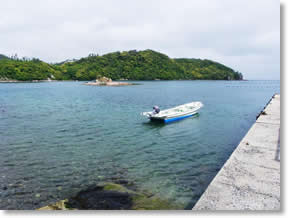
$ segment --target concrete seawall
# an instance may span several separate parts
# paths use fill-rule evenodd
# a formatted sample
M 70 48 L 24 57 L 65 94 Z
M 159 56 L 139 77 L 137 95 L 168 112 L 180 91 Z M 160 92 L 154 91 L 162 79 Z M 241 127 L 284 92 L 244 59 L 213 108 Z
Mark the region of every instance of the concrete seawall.
M 280 210 L 281 205 L 280 200 L 280 95 L 274 95 L 251 128 L 227 161 L 210 184 L 192 210 Z

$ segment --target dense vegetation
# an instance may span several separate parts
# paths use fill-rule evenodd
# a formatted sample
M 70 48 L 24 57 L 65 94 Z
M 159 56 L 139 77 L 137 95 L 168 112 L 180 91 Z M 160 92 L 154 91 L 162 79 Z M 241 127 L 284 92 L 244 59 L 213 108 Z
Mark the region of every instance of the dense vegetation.
M 48 64 L 37 59 L 27 60 L 21 60 L 9 59 L 3 58 L 5 59 L 0 59 L 0 80 L 18 80 L 22 81 L 39 80 L 45 80 L 52 77 L 53 79 L 53 75 L 57 73 L 53 68 L 52 66 Z
M 0 56 L 0 79 L 31 80 L 43 80 L 49 78 L 59 80 L 93 80 L 98 77 L 105 76 L 117 80 L 121 79 L 136 80 L 150 80 L 159 79 L 164 80 L 187 79 L 191 80 L 196 79 L 229 80 L 242 80 L 242 74 L 219 63 L 208 60 L 194 59 L 172 59 L 165 55 L 151 50 L 138 51 L 132 50 L 133 51 L 115 52 L 101 56 L 92 54 L 87 57 L 76 60 L 64 62 L 57 64 L 48 64 L 37 59 L 19 59 L 14 57 L 10 58 Z
M 0 54 L 0 60 L 3 59 L 8 59 L 8 57 L 4 55 Z

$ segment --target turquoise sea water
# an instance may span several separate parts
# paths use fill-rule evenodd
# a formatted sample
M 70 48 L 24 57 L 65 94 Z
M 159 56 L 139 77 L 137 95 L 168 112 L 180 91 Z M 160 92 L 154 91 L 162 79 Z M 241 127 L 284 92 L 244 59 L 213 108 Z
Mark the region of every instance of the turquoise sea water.
M 254 122 L 256 117 L 276 91 L 280 94 L 280 81 L 147 81 L 135 86 L 111 87 L 84 86 L 82 82 L 20 83 L 0 84 L 0 209 L 34 209 L 71 196 L 90 185 L 116 177 L 132 181 L 141 189 L 148 190 L 164 199 L 183 204 L 186 209 L 192 208 L 205 189 Z M 152 123 L 140 115 L 141 112 L 148 111 L 156 104 L 164 109 L 193 101 L 202 101 L 204 105 L 199 116 L 166 125 Z

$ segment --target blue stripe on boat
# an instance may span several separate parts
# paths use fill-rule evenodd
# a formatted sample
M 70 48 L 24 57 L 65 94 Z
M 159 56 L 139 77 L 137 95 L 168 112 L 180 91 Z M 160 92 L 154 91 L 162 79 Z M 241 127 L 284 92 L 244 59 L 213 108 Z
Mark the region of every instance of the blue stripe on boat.
M 199 114 L 197 112 L 193 114 L 180 117 L 178 117 L 167 119 L 164 120 L 165 123 L 168 123 L 180 120 L 193 116 Z

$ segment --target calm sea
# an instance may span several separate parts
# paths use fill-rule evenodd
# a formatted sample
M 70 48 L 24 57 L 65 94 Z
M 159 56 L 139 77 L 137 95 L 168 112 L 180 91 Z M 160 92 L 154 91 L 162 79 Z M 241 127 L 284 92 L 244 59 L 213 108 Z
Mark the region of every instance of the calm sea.
M 86 86 L 81 82 L 22 83 L 0 84 L 0 209 L 34 209 L 71 196 L 92 184 L 118 177 L 135 183 L 139 189 L 147 190 L 164 199 L 183 204 L 186 209 L 192 208 L 205 189 L 254 122 L 256 117 L 275 92 L 280 92 L 280 81 L 155 81 L 150 82 L 138 82 L 142 85 L 119 87 L 108 87 Z M 204 105 L 199 116 L 166 125 L 151 123 L 139 113 L 150 110 L 155 104 L 164 109 L 193 101 L 202 101 Z

